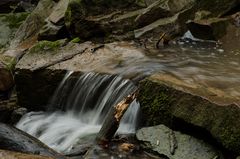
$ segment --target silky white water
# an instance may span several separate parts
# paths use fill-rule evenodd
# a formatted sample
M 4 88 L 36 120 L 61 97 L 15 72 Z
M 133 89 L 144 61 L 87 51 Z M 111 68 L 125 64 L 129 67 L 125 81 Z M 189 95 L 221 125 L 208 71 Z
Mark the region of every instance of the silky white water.
M 136 88 L 132 82 L 128 80 L 125 80 L 118 76 L 102 75 L 91 73 L 87 73 L 79 77 L 79 78 L 76 82 L 72 82 L 71 77 L 72 72 L 68 72 L 63 79 L 53 96 L 48 106 L 50 111 L 56 108 L 60 108 L 58 111 L 42 112 L 30 112 L 23 117 L 16 126 L 20 129 L 36 137 L 49 146 L 58 151 L 66 153 L 70 151 L 72 147 L 82 138 L 97 133 L 100 129 L 110 108 L 122 100 L 126 96 Z M 133 133 L 136 131 L 139 108 L 139 104 L 134 100 L 125 114 L 122 119 L 117 133 Z

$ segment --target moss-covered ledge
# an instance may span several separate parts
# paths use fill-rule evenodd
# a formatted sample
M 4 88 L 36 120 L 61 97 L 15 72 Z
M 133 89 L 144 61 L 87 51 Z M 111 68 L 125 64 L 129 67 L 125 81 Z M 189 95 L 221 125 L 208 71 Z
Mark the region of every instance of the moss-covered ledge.
M 236 153 L 240 154 L 240 108 L 235 104 L 221 105 L 210 101 L 203 97 L 193 94 L 189 92 L 184 89 L 179 89 L 179 86 L 176 87 L 172 84 L 167 83 L 152 77 L 150 77 L 140 82 L 140 86 L 139 99 L 141 106 L 143 117 L 143 121 L 145 125 L 151 125 L 164 124 L 169 126 L 173 128 L 177 128 L 181 127 L 182 131 L 187 131 L 197 128 L 201 131 L 197 133 L 203 133 L 207 132 L 218 142 L 225 148 Z

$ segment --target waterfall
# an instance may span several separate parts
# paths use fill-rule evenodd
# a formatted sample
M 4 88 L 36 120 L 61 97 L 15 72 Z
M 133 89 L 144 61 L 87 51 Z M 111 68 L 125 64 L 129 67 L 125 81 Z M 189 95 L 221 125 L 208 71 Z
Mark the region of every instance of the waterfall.
M 122 79 L 121 77 L 112 75 L 103 75 L 92 73 L 86 73 L 82 75 L 75 81 L 71 80 L 71 76 L 72 72 L 68 72 L 65 76 L 49 102 L 48 107 L 50 111 L 48 112 L 31 112 L 22 117 L 16 126 L 20 129 L 36 137 L 49 146 L 60 152 L 66 153 L 71 150 L 72 146 L 77 143 L 78 140 L 87 136 L 98 133 L 110 108 L 119 102 L 134 90 L 136 89 L 136 86 L 129 80 Z M 122 119 L 117 133 L 135 133 L 137 126 L 137 120 L 139 108 L 140 107 L 138 101 L 133 101 Z

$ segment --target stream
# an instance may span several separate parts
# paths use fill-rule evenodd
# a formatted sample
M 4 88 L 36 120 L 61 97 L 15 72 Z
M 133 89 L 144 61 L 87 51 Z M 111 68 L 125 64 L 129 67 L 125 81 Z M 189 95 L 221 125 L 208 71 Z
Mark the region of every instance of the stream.
M 108 75 L 103 75 L 91 73 L 86 73 L 79 77 L 79 78 L 73 87 L 69 87 L 70 83 L 72 84 L 69 79 L 72 73 L 69 71 L 65 76 L 53 96 L 49 104 L 49 109 L 58 107 L 66 111 L 40 112 L 31 112 L 27 114 L 20 120 L 16 126 L 20 129 L 34 136 L 52 148 L 58 151 L 66 154 L 69 153 L 78 142 L 82 138 L 96 134 L 99 131 L 110 108 L 119 102 L 133 90 L 135 86 L 131 81 L 122 79 L 121 77 Z M 122 118 L 119 128 L 117 131 L 118 134 L 124 134 L 135 133 L 138 125 L 139 102 L 134 101 Z
M 144 55 L 134 52 L 125 58 L 116 66 L 116 64 L 106 63 L 106 65 L 114 70 L 113 72 L 119 75 L 107 75 L 92 73 L 92 72 L 81 75 L 76 82 L 72 82 L 71 77 L 73 71 L 68 71 L 57 89 L 48 104 L 49 112 L 31 112 L 27 114 L 20 120 L 16 126 L 20 129 L 34 136 L 52 148 L 59 152 L 70 155 L 79 144 L 94 141 L 89 139 L 96 135 L 100 129 L 110 108 L 118 103 L 136 87 L 133 82 L 122 78 L 130 77 L 134 81 L 156 73 L 163 75 L 169 75 L 191 86 L 198 84 L 203 88 L 210 88 L 214 92 L 228 98 L 231 102 L 232 98 L 239 102 L 240 96 L 240 68 L 238 67 L 240 63 L 240 54 L 239 50 L 231 50 L 231 48 L 223 48 L 218 42 L 212 41 L 202 41 L 194 38 L 187 32 L 182 38 L 176 41 L 170 46 L 163 47 L 159 50 L 152 48 L 148 48 L 144 50 Z M 138 102 L 134 101 L 129 108 L 121 121 L 117 134 L 134 134 L 138 127 L 140 106 Z M 122 42 L 122 46 L 126 45 Z

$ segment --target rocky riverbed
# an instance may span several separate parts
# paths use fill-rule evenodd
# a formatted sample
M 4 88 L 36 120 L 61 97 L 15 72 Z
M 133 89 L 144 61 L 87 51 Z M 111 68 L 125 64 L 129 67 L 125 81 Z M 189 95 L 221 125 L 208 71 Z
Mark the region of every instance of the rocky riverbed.
M 98 1 L 94 0 L 87 1 L 83 0 L 42 0 L 38 1 L 28 0 L 12 0 L 0 2 L 0 70 L 0 121 L 9 124 L 15 124 L 23 114 L 29 111 L 47 111 L 48 103 L 67 72 L 72 70 L 71 79 L 73 83 L 77 81 L 79 76 L 87 72 L 92 72 L 104 75 L 116 75 L 126 79 L 130 79 L 138 87 L 139 91 L 137 98 L 140 104 L 142 119 L 140 123 L 142 128 L 136 133 L 137 137 L 135 144 L 139 147 L 137 151 L 145 158 L 151 158 L 148 152 L 160 158 L 178 159 L 183 158 L 218 158 L 235 159 L 240 153 L 240 121 L 239 117 L 240 113 L 240 49 L 239 45 L 240 41 L 240 23 L 239 0 L 227 0 L 222 2 L 215 0 L 209 2 L 202 0 L 125 0 L 121 1 L 107 0 Z M 117 147 L 125 148 L 120 144 L 114 144 L 107 150 L 96 147 L 89 148 L 85 158 L 91 158 L 90 156 L 101 158 L 107 153 L 106 158 L 113 156 L 122 158 L 113 151 L 126 153 Z M 1 150 L 3 156 L 14 155 L 20 159 L 23 154 Z M 126 146 L 131 153 L 136 151 L 129 142 Z M 2 144 L 1 149 L 12 150 L 7 145 Z M 131 157 L 125 154 L 123 158 Z M 39 159 L 43 156 L 33 156 Z M 4 139 L 0 137 L 0 143 Z M 20 149 L 14 150 L 24 152 Z

